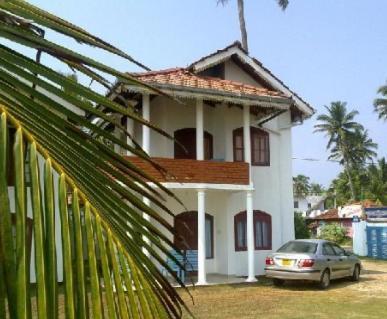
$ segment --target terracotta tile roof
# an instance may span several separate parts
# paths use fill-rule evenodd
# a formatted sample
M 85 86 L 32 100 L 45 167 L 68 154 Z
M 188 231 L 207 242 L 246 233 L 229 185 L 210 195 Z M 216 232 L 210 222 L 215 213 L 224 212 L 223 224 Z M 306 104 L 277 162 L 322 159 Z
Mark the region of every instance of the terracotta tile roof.
M 310 220 L 334 220 L 345 219 L 349 219 L 347 218 L 345 218 L 339 217 L 338 213 L 338 209 L 331 209 L 326 212 L 316 217 L 310 218 Z M 350 217 L 348 218 L 350 219 Z
M 237 162 L 226 162 L 204 161 L 200 161 L 188 159 L 152 158 L 155 162 L 165 169 L 166 174 L 158 170 L 149 163 L 137 157 L 125 157 L 131 162 L 151 176 L 159 182 L 197 183 L 224 184 L 245 185 L 249 185 L 249 171 L 247 163 Z
M 365 199 L 365 200 L 357 202 L 354 202 L 350 203 L 347 205 L 345 206 L 354 205 L 360 205 L 364 208 L 380 207 L 381 205 L 378 203 L 374 201 L 369 199 Z
M 271 97 L 277 97 L 288 98 L 278 91 L 270 90 L 234 81 L 226 80 L 210 77 L 197 75 L 183 68 L 174 68 L 165 70 L 140 73 L 131 73 L 130 75 L 134 76 L 138 79 L 151 85 L 157 84 L 181 87 L 196 89 L 211 90 L 220 93 L 224 92 L 234 94 L 237 96 L 242 96 L 244 95 L 262 97 L 262 96 Z
M 242 51 L 245 55 L 249 56 L 248 52 L 244 50 L 240 41 L 235 41 L 235 42 L 224 48 L 210 54 L 206 56 L 202 57 L 198 60 L 192 63 L 187 69 L 191 69 L 195 66 L 194 65 L 199 63 L 209 58 L 217 55 L 218 54 L 225 52 L 234 47 L 236 47 Z M 253 63 L 255 63 L 262 68 L 277 80 L 295 96 L 301 100 L 314 114 L 316 111 L 311 105 L 302 98 L 295 92 L 288 87 L 283 81 L 276 76 L 266 67 L 257 59 L 253 57 L 250 58 L 255 62 Z M 255 71 L 251 69 L 251 73 L 255 73 Z

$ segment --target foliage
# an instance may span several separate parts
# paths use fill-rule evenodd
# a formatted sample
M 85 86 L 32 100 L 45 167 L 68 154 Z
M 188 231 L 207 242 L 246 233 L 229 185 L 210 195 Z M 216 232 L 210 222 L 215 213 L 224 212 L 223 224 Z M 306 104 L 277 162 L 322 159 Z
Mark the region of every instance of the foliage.
M 351 199 L 356 199 L 357 195 L 354 183 L 353 170 L 358 169 L 364 166 L 367 160 L 372 160 L 376 155 L 375 150 L 377 146 L 368 136 L 368 132 L 364 130 L 363 126 L 355 121 L 355 117 L 359 112 L 353 111 L 348 112 L 345 102 L 332 102 L 330 106 L 324 106 L 328 114 L 320 114 L 316 119 L 320 122 L 315 125 L 315 132 L 320 132 L 325 134 L 328 139 L 327 148 L 331 153 L 328 159 L 337 160 L 340 164 L 344 166 L 344 171 L 348 179 L 348 184 L 350 189 Z
M 310 238 L 311 234 L 309 229 L 308 228 L 306 223 L 306 219 L 303 217 L 301 213 L 294 212 L 294 216 L 295 234 L 295 238 L 298 239 L 306 239 Z
M 343 243 L 346 239 L 347 238 L 346 229 L 338 224 L 339 223 L 330 223 L 321 227 L 319 238 L 331 241 L 339 244 Z
M 377 93 L 381 95 L 381 97 L 377 98 L 374 100 L 374 104 L 375 112 L 377 112 L 380 119 L 382 119 L 387 120 L 387 84 L 385 84 L 378 89 Z
M 293 191 L 295 196 L 298 197 L 303 197 L 310 193 L 310 178 L 304 175 L 300 174 L 295 177 L 293 177 Z
M 364 168 L 352 170 L 352 172 L 356 193 L 360 195 L 355 200 L 363 200 L 368 199 L 387 206 L 387 166 L 386 159 L 383 158 L 372 164 Z M 341 206 L 347 204 L 351 201 L 351 197 L 350 190 L 348 186 L 348 176 L 342 172 L 338 176 L 332 183 L 331 188 L 335 191 L 337 200 L 337 205 Z
M 325 190 L 323 186 L 323 185 L 316 183 L 311 183 L 310 186 L 310 193 L 317 194 L 321 194 L 325 192 Z
M 11 46 L 0 44 L 0 311 L 0 318 L 32 318 L 29 285 L 30 261 L 26 237 L 27 193 L 30 193 L 33 218 L 33 240 L 35 244 L 34 269 L 37 276 L 36 297 L 38 318 L 58 318 L 58 286 L 56 277 L 58 267 L 64 267 L 64 298 L 66 318 L 87 318 L 89 309 L 94 318 L 114 318 L 160 318 L 181 317 L 184 302 L 161 273 L 159 264 L 175 276 L 165 261 L 164 255 L 173 258 L 169 252 L 173 245 L 159 228 L 163 227 L 169 234 L 174 228 L 162 217 L 171 213 L 163 204 L 164 197 L 174 195 L 168 190 L 99 141 L 101 137 L 150 162 L 150 158 L 139 148 L 127 144 L 101 128 L 112 124 L 130 138 L 124 127 L 111 116 L 111 112 L 131 118 L 140 124 L 149 126 L 161 134 L 168 135 L 138 116 L 131 105 L 124 107 L 39 62 L 41 54 L 47 54 L 60 61 L 104 87 L 111 88 L 112 84 L 106 79 L 113 77 L 125 84 L 146 86 L 137 80 L 89 57 L 50 41 L 44 36 L 54 31 L 77 41 L 106 51 L 143 67 L 143 65 L 115 47 L 80 28 L 23 1 L 17 0 L 0 0 L 0 36 L 16 44 Z M 38 53 L 36 60 L 15 49 L 21 46 L 32 48 Z M 159 222 L 158 228 L 142 217 L 143 212 Z M 63 247 L 63 264 L 56 258 L 58 244 Z M 99 125 L 80 114 L 86 113 L 99 120 Z M 146 197 L 153 203 L 152 208 L 144 204 L 140 197 Z M 14 169 L 14 184 L 9 184 L 8 173 Z M 60 227 L 62 238 L 58 242 L 55 233 L 56 226 Z M 15 215 L 11 215 L 10 206 L 13 201 L 16 205 Z M 57 212 L 61 216 L 58 226 L 54 216 Z M 148 181 L 158 185 L 159 190 L 150 187 Z M 25 173 L 29 169 L 31 180 L 27 182 Z M 15 185 L 15 191 L 8 193 L 8 186 Z M 68 206 L 68 194 L 72 195 L 72 205 Z M 88 248 L 86 257 L 83 251 L 84 244 Z M 11 220 L 17 220 L 14 227 Z

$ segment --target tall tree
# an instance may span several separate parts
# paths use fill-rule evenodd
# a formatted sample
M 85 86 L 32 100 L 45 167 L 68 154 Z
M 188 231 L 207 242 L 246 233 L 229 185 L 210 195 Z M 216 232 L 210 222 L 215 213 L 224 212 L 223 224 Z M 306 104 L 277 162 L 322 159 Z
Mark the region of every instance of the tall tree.
M 377 93 L 381 95 L 383 97 L 377 98 L 374 101 L 375 112 L 376 111 L 377 112 L 380 119 L 382 119 L 387 120 L 387 84 L 385 84 L 378 89 Z
M 174 214 L 163 204 L 163 198 L 174 195 L 120 155 L 113 152 L 98 139 L 102 137 L 151 163 L 151 159 L 140 149 L 118 139 L 112 134 L 102 129 L 106 125 L 113 125 L 130 138 L 129 132 L 110 113 L 131 118 L 139 124 L 149 126 L 161 134 L 166 133 L 139 117 L 131 105 L 126 108 L 82 84 L 70 79 L 28 55 L 32 51 L 21 49 L 21 45 L 36 50 L 38 58 L 42 52 L 106 87 L 114 85 L 106 79 L 114 78 L 124 84 L 146 86 L 134 78 L 93 59 L 49 40 L 49 36 L 55 32 L 71 39 L 106 51 L 142 66 L 130 56 L 86 31 L 22 0 L 0 0 L 0 40 L 0 56 L 0 318 L 58 318 L 58 267 L 63 268 L 64 278 L 63 282 L 65 318 L 88 318 L 90 311 L 92 318 L 181 318 L 184 302 L 161 272 L 160 265 L 175 276 L 165 260 L 165 255 L 174 258 L 170 252 L 174 244 L 159 230 L 162 226 L 170 236 L 174 227 L 162 216 Z M 30 267 L 34 268 L 36 275 L 36 314 L 32 312 L 30 288 Z M 35 263 L 31 266 L 27 234 L 32 234 Z M 32 228 L 28 233 L 27 212 L 27 198 L 31 205 Z M 160 226 L 156 227 L 143 218 L 141 211 L 154 218 Z M 150 208 L 137 196 L 144 196 L 154 204 Z M 79 114 L 85 113 L 99 120 L 99 124 Z M 62 247 L 62 258 L 56 260 L 56 249 Z M 149 186 L 149 182 L 157 183 L 158 191 Z M 109 112 L 104 112 L 90 105 L 98 105 Z M 55 232 L 58 228 L 62 231 L 60 240 Z M 11 214 L 11 203 L 15 204 L 15 213 Z M 8 186 L 14 187 L 14 192 L 8 192 Z M 8 174 L 14 172 L 11 183 Z
M 307 195 L 310 191 L 310 178 L 304 175 L 300 174 L 294 177 L 293 178 L 293 191 L 295 196 L 298 197 L 303 197 Z
M 356 195 L 351 174 L 352 161 L 351 160 L 351 139 L 357 130 L 363 130 L 362 125 L 353 120 L 357 114 L 358 116 L 358 111 L 347 111 L 346 103 L 338 101 L 339 102 L 332 102 L 330 106 L 324 106 L 328 114 L 320 114 L 316 119 L 320 122 L 315 125 L 315 132 L 323 132 L 328 138 L 327 148 L 332 152 L 330 158 L 338 159 L 342 165 L 343 165 L 348 178 L 352 199 L 356 199 Z
M 310 188 L 310 192 L 316 194 L 321 194 L 325 192 L 325 190 L 323 186 L 323 185 L 316 183 L 311 183 Z
M 248 52 L 248 40 L 246 23 L 245 19 L 244 0 L 237 0 L 238 12 L 239 22 L 243 49 L 247 52 Z M 286 9 L 290 1 L 286 0 L 276 0 L 276 1 L 282 10 Z M 227 4 L 230 0 L 217 0 L 218 4 L 220 3 L 223 5 Z

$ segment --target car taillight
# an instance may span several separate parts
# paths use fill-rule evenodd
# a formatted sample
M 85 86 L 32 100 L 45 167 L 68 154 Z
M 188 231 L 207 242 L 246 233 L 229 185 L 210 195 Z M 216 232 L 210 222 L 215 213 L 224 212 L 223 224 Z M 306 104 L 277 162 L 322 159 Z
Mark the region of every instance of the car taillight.
M 312 267 L 314 265 L 315 261 L 314 259 L 303 259 L 299 261 L 299 267 L 303 268 Z
M 274 261 L 273 258 L 269 257 L 267 257 L 266 260 L 266 265 L 274 265 Z

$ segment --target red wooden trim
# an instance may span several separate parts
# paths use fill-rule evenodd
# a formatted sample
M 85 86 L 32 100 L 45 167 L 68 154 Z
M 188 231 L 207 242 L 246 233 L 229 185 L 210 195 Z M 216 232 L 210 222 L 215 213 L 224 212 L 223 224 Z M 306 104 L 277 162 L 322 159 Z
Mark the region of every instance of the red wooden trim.
M 267 132 L 255 127 L 250 127 L 251 145 L 251 166 L 270 166 L 270 136 Z M 264 161 L 259 161 L 259 159 L 255 158 L 255 152 L 254 137 L 256 136 L 263 137 L 263 151 L 265 156 Z M 236 155 L 237 148 L 236 143 L 236 138 L 241 136 L 242 142 L 242 151 L 245 145 L 243 133 L 243 127 L 241 127 L 233 130 L 233 156 L 234 162 L 238 162 Z M 243 160 L 241 161 L 245 161 L 244 156 L 244 152 L 242 152 L 242 156 Z M 237 149 L 240 150 L 240 148 Z
M 247 232 L 244 233 L 246 233 L 246 237 L 245 241 L 246 245 L 244 246 L 239 246 L 238 243 L 238 230 L 237 226 L 238 222 L 242 221 L 243 222 L 244 221 L 247 226 L 247 216 L 246 211 L 241 211 L 243 212 L 240 212 L 234 216 L 234 235 L 235 251 L 247 251 Z
M 254 242 L 255 250 L 272 250 L 272 220 L 271 215 L 265 212 L 258 210 L 253 210 L 254 236 Z M 256 247 L 256 221 L 266 222 L 268 225 L 268 245 L 260 247 Z M 234 237 L 235 251 L 247 251 L 247 235 L 247 231 L 245 232 L 246 236 L 245 242 L 246 246 L 238 246 L 238 236 L 237 223 L 244 220 L 247 226 L 247 215 L 246 211 L 242 211 L 235 215 L 234 216 Z
M 175 143 L 174 144 L 174 159 L 196 159 L 196 128 L 184 128 L 175 131 L 174 134 Z M 208 132 L 204 130 L 204 146 L 206 139 L 209 143 L 209 152 L 206 152 L 206 149 L 204 149 L 204 159 L 209 160 L 213 159 L 213 136 Z M 185 149 L 182 147 L 184 145 Z
M 198 250 L 198 244 L 197 240 L 198 236 L 198 215 L 197 211 L 187 211 L 179 214 L 175 216 L 174 221 L 175 234 L 174 235 L 174 244 L 178 249 L 185 250 Z M 214 259 L 214 217 L 206 212 L 205 219 L 210 221 L 211 229 L 211 256 L 205 259 Z M 189 234 L 192 238 L 192 242 L 183 242 L 184 234 Z M 179 236 L 179 228 L 176 227 L 182 227 L 182 236 Z M 190 222 L 194 224 L 190 229 L 189 225 Z

